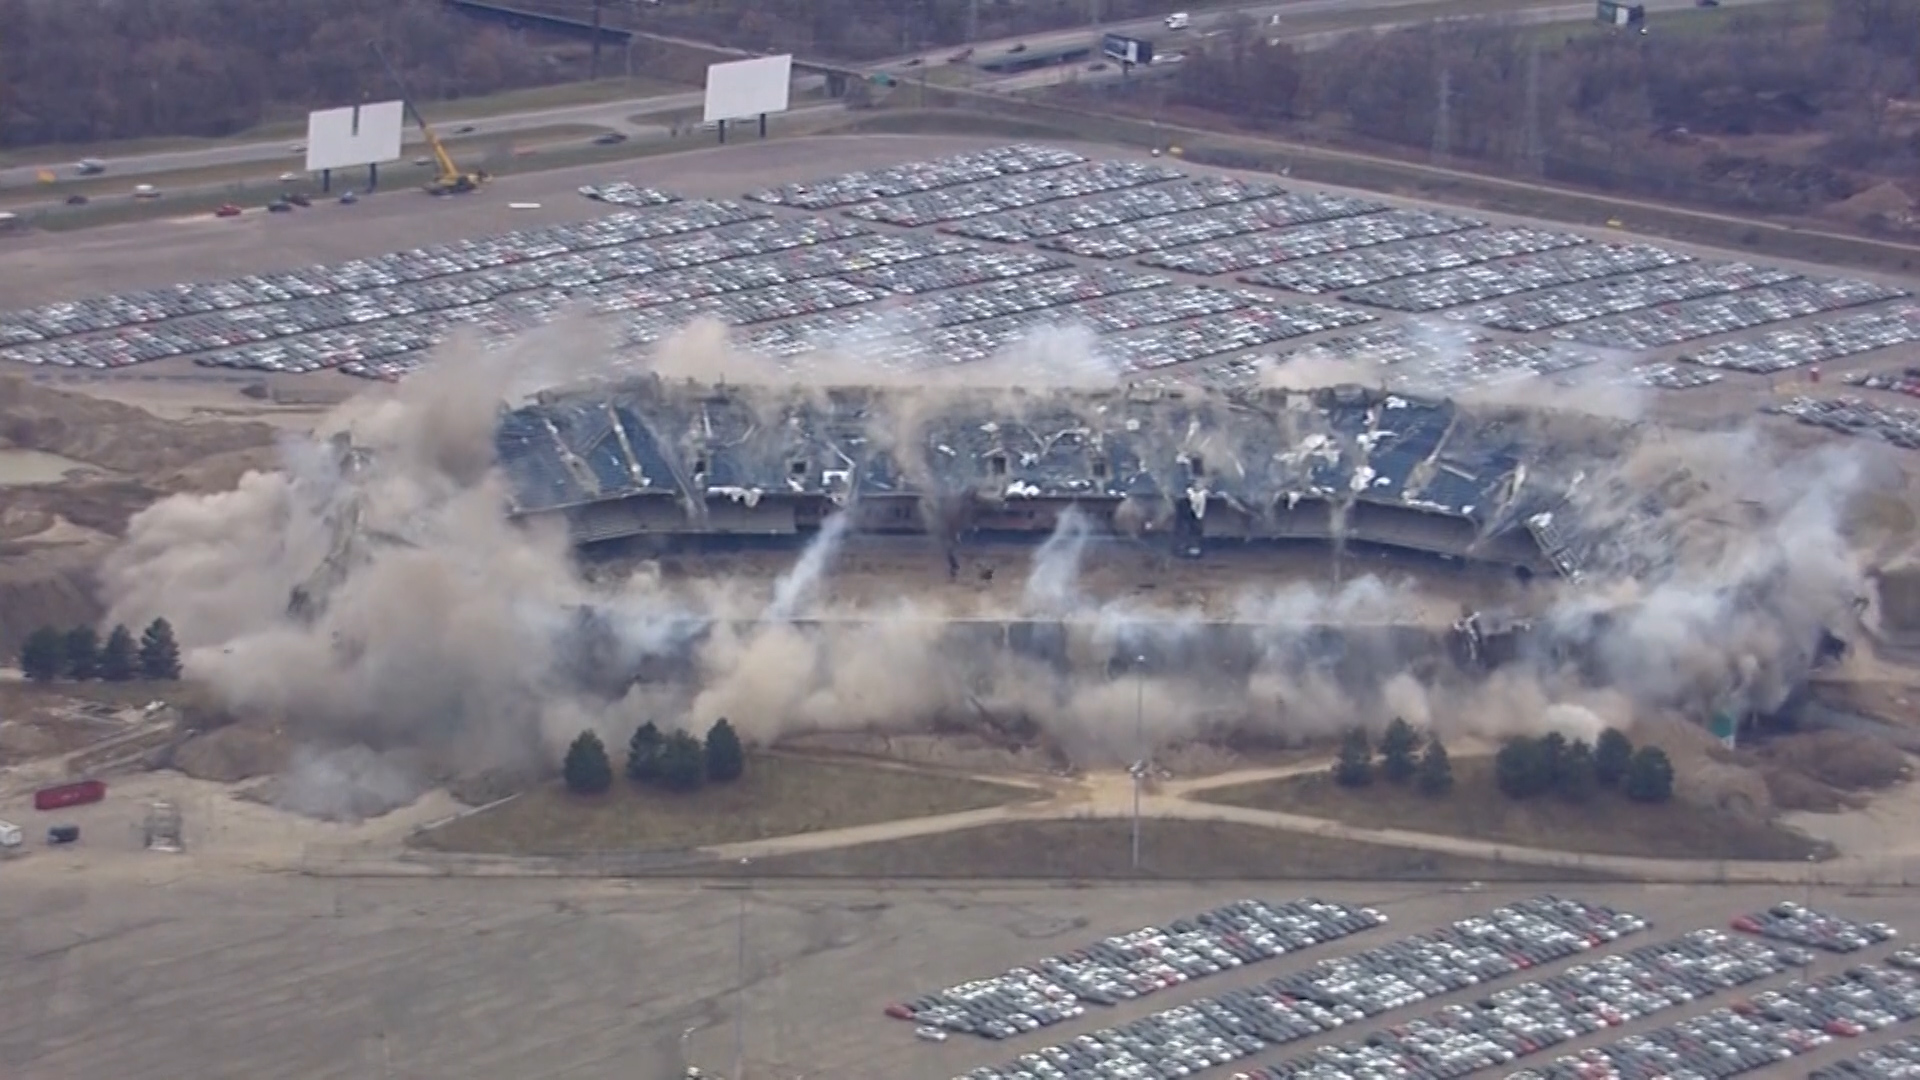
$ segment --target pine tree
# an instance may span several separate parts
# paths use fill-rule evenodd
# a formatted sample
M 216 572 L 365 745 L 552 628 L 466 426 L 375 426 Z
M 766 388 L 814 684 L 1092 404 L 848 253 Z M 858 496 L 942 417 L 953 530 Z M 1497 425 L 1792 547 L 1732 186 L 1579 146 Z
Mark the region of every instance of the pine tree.
M 1332 773 L 1335 783 L 1343 787 L 1357 788 L 1369 785 L 1373 778 L 1372 753 L 1365 730 L 1356 727 L 1348 731 L 1344 737 Z
M 1450 792 L 1454 783 L 1449 756 L 1438 737 L 1430 737 L 1418 763 L 1417 785 L 1422 794 L 1432 797 L 1440 797 Z
M 181 667 L 179 649 L 170 624 L 163 618 L 156 618 L 144 631 L 141 639 L 138 658 L 140 671 L 143 677 L 152 681 L 177 681 L 181 674 Z
M 1607 728 L 1600 734 L 1595 747 L 1595 772 L 1598 783 L 1607 787 L 1618 786 L 1627 773 L 1634 751 L 1631 741 L 1617 729 Z
M 1511 799 L 1526 799 L 1540 794 L 1550 788 L 1554 781 L 1553 772 L 1552 745 L 1544 740 L 1525 737 L 1516 737 L 1505 742 L 1495 756 L 1495 778 L 1498 789 Z
M 629 780 L 639 783 L 652 783 L 660 778 L 660 762 L 665 740 L 657 726 L 649 720 L 637 728 L 629 742 L 626 774 Z
M 726 718 L 719 718 L 706 735 L 704 754 L 708 779 L 718 783 L 727 783 L 737 780 L 743 775 L 745 766 L 744 748 L 737 734 Z
M 1419 750 L 1419 738 L 1413 729 L 1403 718 L 1395 717 L 1383 733 L 1380 745 L 1381 773 L 1390 782 L 1403 783 L 1413 777 L 1417 768 L 1416 757 Z
M 708 768 L 705 749 L 700 740 L 688 732 L 678 730 L 667 737 L 660 756 L 660 782 L 667 788 L 678 791 L 690 791 L 699 789 L 706 781 Z
M 568 790 L 577 795 L 597 795 L 606 792 L 612 785 L 612 768 L 603 743 L 595 733 L 588 731 L 578 736 L 569 747 L 563 762 L 563 777 Z
M 1557 788 L 1558 794 L 1565 800 L 1575 803 L 1583 803 L 1591 800 L 1599 789 L 1594 752 L 1584 741 L 1573 741 L 1561 757 Z
M 126 625 L 116 625 L 110 632 L 101 652 L 99 664 L 100 678 L 112 682 L 123 682 L 132 680 L 137 675 L 137 660 L 135 644 L 132 636 Z
M 43 683 L 54 681 L 60 677 L 64 669 L 64 637 L 56 628 L 45 626 L 34 631 L 22 645 L 19 661 L 21 670 L 25 678 L 32 682 Z
M 1675 778 L 1671 761 L 1663 751 L 1656 747 L 1646 746 L 1635 751 L 1624 780 L 1624 789 L 1629 798 L 1642 803 L 1663 803 L 1669 801 L 1673 794 Z
M 69 678 L 79 681 L 86 681 L 98 677 L 99 645 L 97 632 L 91 626 L 78 626 L 69 630 L 65 636 L 63 656 L 66 674 Z

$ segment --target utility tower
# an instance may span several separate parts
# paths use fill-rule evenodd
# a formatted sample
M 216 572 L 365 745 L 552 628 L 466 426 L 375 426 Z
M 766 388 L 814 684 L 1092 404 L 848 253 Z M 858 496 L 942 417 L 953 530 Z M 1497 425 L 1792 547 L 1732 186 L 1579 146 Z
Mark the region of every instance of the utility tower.
M 1451 128 L 1451 101 L 1452 95 L 1450 70 L 1444 68 L 1440 71 L 1431 153 L 1432 161 L 1437 164 L 1444 163 L 1450 154 Z
M 1522 139 L 1519 148 L 1519 168 L 1526 176 L 1543 176 L 1545 150 L 1540 130 L 1540 53 L 1537 44 L 1530 52 L 1527 60 Z

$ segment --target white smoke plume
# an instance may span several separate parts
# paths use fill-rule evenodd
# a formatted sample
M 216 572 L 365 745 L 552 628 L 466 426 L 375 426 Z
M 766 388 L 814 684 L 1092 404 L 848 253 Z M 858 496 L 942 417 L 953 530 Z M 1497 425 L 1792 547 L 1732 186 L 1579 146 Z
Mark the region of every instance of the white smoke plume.
M 1436 602 L 1412 582 L 1349 572 L 1248 592 L 1227 622 L 1189 605 L 1101 599 L 1081 581 L 1103 524 L 1070 509 L 1036 551 L 1021 599 L 957 623 L 943 604 L 904 592 L 883 604 L 843 605 L 834 594 L 834 566 L 857 541 L 849 514 L 832 515 L 770 592 L 748 580 L 670 578 L 651 563 L 623 576 L 580 565 L 561 526 L 510 521 L 492 444 L 500 405 L 539 387 L 604 375 L 606 342 L 563 320 L 496 352 L 457 342 L 392 392 L 349 403 L 322 428 L 320 442 L 290 444 L 280 471 L 249 474 L 229 493 L 170 497 L 138 515 L 102 575 L 113 621 L 137 625 L 158 614 L 175 621 L 192 675 L 208 682 L 237 714 L 265 714 L 310 744 L 282 799 L 315 815 L 356 815 L 409 796 L 404 770 L 551 769 L 566 741 L 587 727 L 618 747 L 641 720 L 700 730 L 722 716 L 759 743 L 803 730 L 917 727 L 935 721 L 1028 720 L 1081 761 L 1130 761 L 1136 706 L 1158 744 L 1229 729 L 1294 740 L 1400 716 L 1419 726 L 1496 735 L 1552 728 L 1583 739 L 1648 709 L 1776 706 L 1807 672 L 1822 628 L 1843 626 L 1864 578 L 1841 525 L 1860 470 L 1847 453 L 1778 458 L 1758 433 L 1647 434 L 1589 456 L 1549 458 L 1588 515 L 1620 538 L 1582 582 L 1535 585 L 1528 615 L 1579 655 L 1543 650 L 1484 676 L 1462 675 L 1427 617 Z M 1116 377 L 1073 331 L 1035 338 L 973 374 L 879 375 L 830 354 L 812 364 L 805 387 L 703 323 L 670 338 L 651 361 L 661 375 L 734 386 L 768 419 L 831 382 L 914 383 L 926 411 L 962 397 L 1017 411 L 1037 372 L 1064 371 L 1068 386 L 1112 385 Z M 1515 426 L 1543 439 L 1589 439 L 1587 426 L 1515 413 Z M 889 447 L 925 446 L 911 407 L 869 438 Z M 1200 452 L 1227 468 L 1202 430 L 1166 455 Z M 346 467 L 324 439 L 338 432 L 366 453 Z M 341 754 L 356 746 L 389 755 L 381 766 Z

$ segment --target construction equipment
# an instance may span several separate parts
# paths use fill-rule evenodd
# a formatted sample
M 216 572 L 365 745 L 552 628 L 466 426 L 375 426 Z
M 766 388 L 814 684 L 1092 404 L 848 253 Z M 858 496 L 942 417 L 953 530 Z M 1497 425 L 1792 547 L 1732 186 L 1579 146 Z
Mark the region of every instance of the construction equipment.
M 490 178 L 483 170 L 464 170 L 457 164 L 416 106 L 413 98 L 399 72 L 386 57 L 376 42 L 369 42 L 370 46 L 383 65 L 401 95 L 404 109 L 419 128 L 430 150 L 439 174 L 423 188 L 432 195 L 441 196 L 469 193 L 476 190 Z

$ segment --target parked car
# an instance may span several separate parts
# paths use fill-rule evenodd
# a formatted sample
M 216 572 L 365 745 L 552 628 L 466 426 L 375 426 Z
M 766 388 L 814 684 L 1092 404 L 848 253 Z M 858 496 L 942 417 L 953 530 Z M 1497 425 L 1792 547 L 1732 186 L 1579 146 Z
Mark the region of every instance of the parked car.
M 214 216 L 222 218 L 228 218 L 240 216 L 242 212 L 240 207 L 231 203 L 221 204 L 214 212 Z

